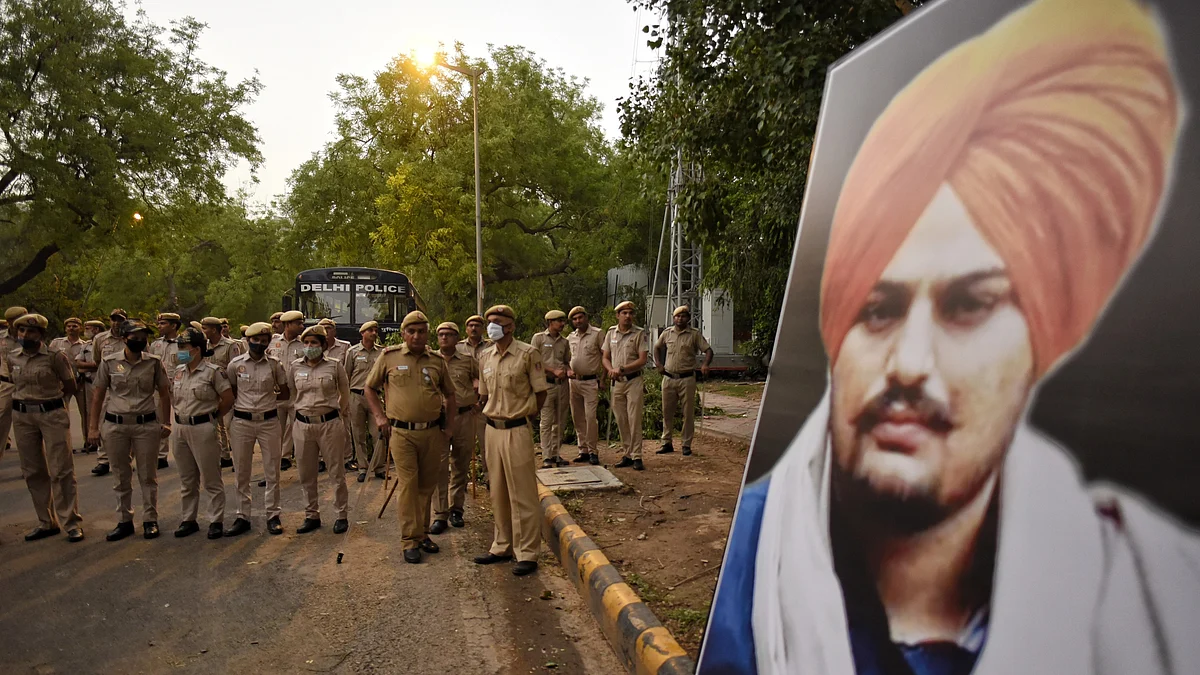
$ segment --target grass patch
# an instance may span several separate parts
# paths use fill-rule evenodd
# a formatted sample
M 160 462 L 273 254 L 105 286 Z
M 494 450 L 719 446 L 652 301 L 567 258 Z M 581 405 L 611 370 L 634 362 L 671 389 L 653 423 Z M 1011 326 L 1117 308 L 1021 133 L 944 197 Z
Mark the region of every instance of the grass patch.
M 703 611 L 689 608 L 680 608 L 672 609 L 664 613 L 663 618 L 676 624 L 681 632 L 689 632 L 703 629 L 706 623 L 708 616 L 707 605 Z
M 637 573 L 631 573 L 625 576 L 625 580 L 638 594 L 644 602 L 648 603 L 661 601 L 664 595 L 650 582 Z
M 715 393 L 750 400 L 760 398 L 764 389 L 765 382 L 750 382 L 746 383 L 715 381 L 708 381 L 703 384 L 705 393 Z
M 559 495 L 560 502 L 566 510 L 572 517 L 577 518 L 583 513 L 584 505 L 584 500 L 582 496 L 566 497 Z

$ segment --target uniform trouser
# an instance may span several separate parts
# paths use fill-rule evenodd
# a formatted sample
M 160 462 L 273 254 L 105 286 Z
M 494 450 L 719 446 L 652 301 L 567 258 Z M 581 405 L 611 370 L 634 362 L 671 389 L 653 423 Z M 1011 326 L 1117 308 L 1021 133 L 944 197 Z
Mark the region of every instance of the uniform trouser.
M 105 444 L 102 441 L 97 450 L 97 464 L 109 465 L 109 455 Z M 110 391 L 104 402 L 104 406 L 101 412 L 101 419 L 103 419 L 103 414 L 106 412 L 108 403 L 111 399 L 111 391 Z
M 478 446 L 480 459 L 482 466 L 483 476 L 485 480 L 489 480 L 488 464 L 486 448 L 486 419 L 481 411 L 477 411 L 473 413 L 475 420 L 475 435 Z
M 597 409 L 599 384 L 597 380 L 570 380 L 570 403 L 572 418 L 577 433 L 579 450 L 581 454 L 593 454 L 597 453 L 598 432 Z
M 13 412 L 10 405 L 13 433 L 19 455 L 22 474 L 29 490 L 40 526 L 46 528 L 62 527 L 68 530 L 79 527 L 82 521 L 78 508 L 77 487 L 69 438 L 69 415 L 65 408 L 47 412 Z
M 76 392 L 65 400 L 68 406 L 70 405 L 70 399 L 74 399 L 80 419 L 81 425 L 81 437 L 86 443 L 88 425 L 87 420 L 87 405 L 90 400 L 88 397 L 88 392 L 82 380 L 76 379 L 77 387 Z
M 12 399 L 13 385 L 10 383 L 0 383 L 0 458 L 2 458 L 4 453 L 5 447 L 9 441 L 13 418 Z
M 348 490 L 346 485 L 344 464 L 348 441 L 346 426 L 342 419 L 337 418 L 323 422 L 309 424 L 296 420 L 292 426 L 300 482 L 306 503 L 305 519 L 320 519 L 318 491 L 318 466 L 320 461 L 326 461 L 327 473 L 335 488 L 334 505 L 337 519 L 348 518 Z
M 295 455 L 295 447 L 293 434 L 295 421 L 294 410 L 291 405 L 285 405 L 281 402 L 278 407 L 279 419 L 279 423 L 281 431 L 281 458 L 287 458 L 294 463 Z
M 559 455 L 569 402 L 569 393 L 567 384 L 561 382 L 549 385 L 546 398 L 540 413 L 540 437 L 543 460 L 557 459 Z
M 180 479 L 183 521 L 196 521 L 199 507 L 199 490 L 202 485 L 209 498 L 209 523 L 223 523 L 226 497 L 220 467 L 220 449 L 216 424 L 211 421 L 197 425 L 175 424 L 172 433 L 174 455 Z
M 132 522 L 134 514 L 132 503 L 132 475 L 134 470 L 132 465 L 135 461 L 143 504 L 143 522 L 158 522 L 157 497 L 158 493 L 157 472 L 157 458 L 161 437 L 161 423 L 157 421 L 143 424 L 118 424 L 106 421 L 101 426 L 103 444 L 107 449 L 115 479 L 114 488 L 117 498 L 117 513 L 119 522 Z
M 266 484 L 264 502 L 268 519 L 280 516 L 280 454 L 282 431 L 276 419 L 260 420 L 248 420 L 234 417 L 229 430 L 238 497 L 237 517 L 249 520 L 252 512 L 252 499 L 251 478 L 254 447 L 257 442 L 261 455 Z
M 443 459 L 448 440 L 442 430 L 436 426 L 422 430 L 406 430 L 393 427 L 390 448 L 396 467 L 398 507 L 403 546 L 405 550 L 416 548 L 427 535 L 431 519 L 431 500 L 439 478 L 439 465 Z
M 164 438 L 160 438 L 157 456 L 158 459 L 168 459 L 171 442 L 170 436 Z M 155 411 L 159 410 L 160 397 L 156 392 L 155 397 Z M 169 406 L 168 414 L 173 420 L 173 406 Z
M 684 378 L 670 378 L 664 377 L 662 383 L 663 429 L 662 440 L 669 443 L 673 437 L 675 415 L 678 408 L 682 406 L 683 423 L 682 428 L 682 447 L 691 447 L 694 435 L 694 411 L 697 379 L 693 376 Z
M 218 436 L 220 451 L 220 459 L 231 459 L 231 448 L 229 436 L 229 427 L 232 416 L 232 412 L 218 418 L 216 422 L 217 426 Z
M 612 406 L 616 418 L 621 439 L 622 455 L 631 459 L 640 459 L 642 455 L 644 398 L 643 378 L 639 376 L 633 379 L 612 383 Z
M 494 538 L 490 551 L 496 555 L 514 555 L 518 561 L 537 561 L 541 531 L 541 523 L 532 432 L 528 425 L 510 429 L 487 428 L 487 445 L 492 473 L 490 490 L 494 519 Z
M 352 397 L 350 415 L 350 427 L 355 446 L 356 462 L 361 472 L 381 470 L 387 454 L 385 440 L 375 427 L 364 395 L 353 393 Z M 370 454 L 368 467 L 368 448 L 373 445 L 373 450 Z
M 449 443 L 445 444 L 441 458 L 438 463 L 439 474 L 436 488 L 434 512 L 434 520 L 446 520 L 450 511 L 463 512 L 465 503 L 470 462 L 475 443 L 475 418 L 477 414 L 473 410 L 456 415 Z

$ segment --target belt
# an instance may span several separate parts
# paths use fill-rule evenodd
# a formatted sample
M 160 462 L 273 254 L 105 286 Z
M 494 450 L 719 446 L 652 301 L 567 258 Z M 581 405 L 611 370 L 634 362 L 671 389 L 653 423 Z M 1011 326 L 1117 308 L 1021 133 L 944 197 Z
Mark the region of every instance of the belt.
M 351 394 L 356 394 L 361 396 L 365 396 L 365 390 L 363 389 L 353 389 L 354 388 L 350 389 Z
M 574 379 L 581 381 L 589 381 L 598 379 L 599 376 L 596 373 L 591 375 L 576 375 Z
M 337 418 L 341 415 L 339 410 L 334 410 L 323 415 L 315 416 L 306 416 L 299 413 L 295 413 L 295 419 L 308 424 L 316 424 L 332 420 Z
M 664 370 L 664 375 L 669 378 L 674 379 L 685 379 L 690 378 L 695 376 L 695 370 L 685 372 L 677 373 L 673 373 Z
M 555 376 L 547 374 L 545 377 L 547 383 L 552 384 L 557 384 L 557 379 Z
M 12 400 L 12 409 L 23 413 L 30 412 L 48 412 L 63 408 L 64 404 L 62 399 L 38 402 L 30 401 L 24 401 Z
M 486 418 L 486 422 L 488 425 L 501 430 L 516 428 L 527 425 L 531 421 L 527 418 L 524 417 L 510 420 Z
M 0 382 L 7 383 L 13 383 L 13 380 L 8 376 L 4 375 L 0 375 Z
M 259 413 L 246 412 L 234 409 L 233 412 L 233 416 L 239 419 L 255 421 L 264 421 L 276 418 L 278 415 L 278 410 L 270 410 Z
M 186 425 L 193 426 L 203 424 L 215 420 L 218 416 L 216 411 L 202 415 L 186 417 L 176 414 L 174 417 L 176 423 Z
M 153 422 L 157 420 L 156 412 L 152 412 L 141 414 L 120 415 L 109 413 L 105 413 L 104 417 L 105 421 L 118 424 L 143 424 Z
M 473 409 L 475 405 L 468 405 L 466 406 L 461 406 L 457 409 L 458 414 L 463 414 Z
M 407 430 L 424 430 L 432 428 L 443 428 L 444 422 L 441 417 L 437 420 L 429 422 L 420 422 L 414 423 L 406 422 L 401 420 L 389 419 L 390 425 L 395 428 Z
M 642 376 L 641 370 L 633 372 L 624 374 L 614 379 L 622 381 L 628 381 Z

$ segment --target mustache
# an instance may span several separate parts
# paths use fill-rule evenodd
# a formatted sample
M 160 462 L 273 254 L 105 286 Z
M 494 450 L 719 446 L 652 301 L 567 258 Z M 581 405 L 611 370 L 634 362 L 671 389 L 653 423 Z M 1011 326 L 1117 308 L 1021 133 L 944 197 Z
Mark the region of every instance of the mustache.
M 860 433 L 864 433 L 883 421 L 898 420 L 920 423 L 936 432 L 946 433 L 956 426 L 947 404 L 928 395 L 923 386 L 906 386 L 893 383 L 865 404 L 852 421 Z

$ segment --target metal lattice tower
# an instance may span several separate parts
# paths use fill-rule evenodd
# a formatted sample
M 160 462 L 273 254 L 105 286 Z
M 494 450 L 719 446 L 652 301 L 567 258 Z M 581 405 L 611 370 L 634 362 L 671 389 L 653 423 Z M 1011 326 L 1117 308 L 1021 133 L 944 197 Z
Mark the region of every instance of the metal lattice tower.
M 654 281 L 651 287 L 652 294 L 657 292 L 657 283 L 664 243 L 670 246 L 667 269 L 668 278 L 663 326 L 669 326 L 673 324 L 672 313 L 675 307 L 686 304 L 690 307 L 694 327 L 703 331 L 701 309 L 702 251 L 685 236 L 685 224 L 680 216 L 679 193 L 684 185 L 699 178 L 699 170 L 694 163 L 683 161 L 681 153 L 677 153 L 669 183 L 663 227 L 655 269 Z

